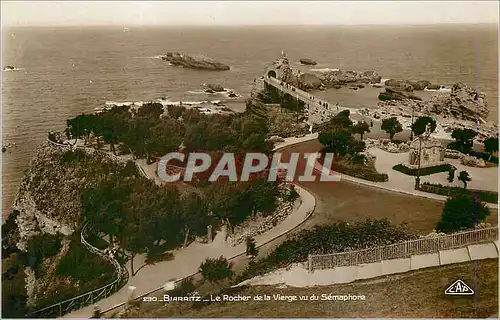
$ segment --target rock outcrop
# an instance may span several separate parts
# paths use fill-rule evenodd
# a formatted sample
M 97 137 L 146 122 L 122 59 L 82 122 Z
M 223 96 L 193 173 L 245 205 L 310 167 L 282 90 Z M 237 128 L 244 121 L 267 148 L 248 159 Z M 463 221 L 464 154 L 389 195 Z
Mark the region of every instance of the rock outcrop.
M 390 87 L 385 87 L 385 92 L 381 92 L 379 95 L 379 100 L 385 101 L 388 100 L 402 100 L 407 99 L 418 100 L 422 100 L 421 98 L 413 94 L 394 89 Z
M 368 150 L 368 148 L 370 148 L 377 147 L 388 152 L 393 153 L 404 153 L 409 151 L 409 143 L 407 142 L 402 142 L 398 144 L 397 144 L 393 142 L 388 139 L 372 139 L 368 138 L 364 140 Z
M 320 89 L 323 85 L 323 84 L 320 78 L 319 79 L 316 75 L 309 73 L 304 73 L 299 76 L 298 84 L 300 89 L 305 90 L 316 90 Z
M 392 88 L 410 92 L 414 90 L 414 88 L 412 84 L 408 81 L 406 80 L 400 80 L 390 79 L 384 82 L 385 85 Z
M 421 90 L 428 89 L 437 90 L 441 88 L 441 86 L 439 85 L 431 84 L 431 82 L 427 80 L 417 80 L 419 81 L 404 80 L 388 79 L 390 80 L 386 80 L 384 84 L 395 89 L 406 91 L 410 92 L 414 90 Z
M 485 167 L 486 165 L 484 160 L 483 159 L 479 159 L 473 156 L 464 155 L 460 160 L 461 164 L 472 167 Z
M 464 120 L 476 121 L 477 117 L 484 119 L 488 116 L 489 112 L 487 105 L 485 93 L 478 92 L 474 89 L 460 82 L 452 86 L 450 95 L 437 95 L 435 96 L 423 106 L 422 111 L 431 113 L 444 115 Z
M 211 90 L 215 92 L 223 92 L 227 90 L 221 85 L 217 84 L 216 84 L 207 84 L 206 87 Z
M 218 62 L 210 58 L 200 55 L 189 55 L 181 53 L 175 52 L 168 52 L 166 55 L 161 57 L 163 60 L 167 61 L 173 65 L 177 66 L 181 66 L 187 68 L 197 69 L 214 70 L 229 70 L 230 68 L 228 65 Z
M 301 64 L 306 65 L 316 65 L 317 63 L 317 62 L 309 58 L 304 58 L 299 60 Z
M 457 150 L 451 149 L 446 149 L 445 152 L 445 158 L 457 159 L 461 159 L 461 158 L 465 157 L 465 154 Z
M 409 82 L 412 86 L 414 90 L 423 90 L 429 86 L 431 85 L 430 81 L 426 80 L 421 80 L 417 81 L 409 81 Z
M 461 83 L 457 83 L 451 89 L 450 94 L 444 93 L 437 94 L 427 101 L 421 101 L 408 98 L 400 100 L 387 100 L 378 102 L 378 109 L 374 110 L 362 110 L 365 115 L 378 119 L 389 117 L 397 117 L 405 129 L 411 125 L 411 116 L 413 111 L 415 117 L 426 115 L 434 117 L 439 125 L 436 129 L 436 134 L 442 137 L 448 136 L 451 139 L 450 135 L 454 129 L 471 129 L 479 133 L 474 140 L 481 144 L 486 138 L 498 135 L 498 126 L 496 122 L 486 121 L 488 114 L 488 110 L 485 95 Z M 478 112 L 476 118 L 476 107 Z
M 377 72 L 373 71 L 367 71 L 361 72 L 346 70 L 348 71 L 340 70 L 330 70 L 332 71 L 323 72 L 320 77 L 324 85 L 328 88 L 332 88 L 337 86 L 342 85 L 353 83 L 380 83 L 381 77 Z

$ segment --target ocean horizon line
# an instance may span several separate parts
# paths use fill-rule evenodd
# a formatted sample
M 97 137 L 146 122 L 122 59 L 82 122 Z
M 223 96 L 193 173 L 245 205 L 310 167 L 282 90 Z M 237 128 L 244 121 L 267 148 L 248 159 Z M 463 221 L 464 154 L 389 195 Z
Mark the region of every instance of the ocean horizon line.
M 6 24 L 1 25 L 4 28 L 86 28 L 100 28 L 104 27 L 111 28 L 196 28 L 205 28 L 209 27 L 218 28 L 256 28 L 279 27 L 388 27 L 421 27 L 444 26 L 494 26 L 498 28 L 499 22 L 441 22 L 439 23 L 374 23 L 352 24 L 230 24 L 148 24 L 54 24 L 32 25 L 14 24 L 10 25 Z

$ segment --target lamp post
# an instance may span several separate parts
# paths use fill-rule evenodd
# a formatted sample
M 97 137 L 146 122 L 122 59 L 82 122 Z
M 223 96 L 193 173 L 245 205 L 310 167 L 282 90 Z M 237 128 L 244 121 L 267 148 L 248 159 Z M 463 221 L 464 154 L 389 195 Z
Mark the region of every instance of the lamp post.
M 421 151 L 422 137 L 419 137 L 419 144 L 418 161 L 417 174 L 415 180 L 415 190 L 419 190 L 420 180 L 420 175 L 421 157 Z
M 413 141 L 413 127 L 414 121 L 413 123 L 414 119 L 414 106 L 412 106 L 411 122 L 410 135 L 410 141 Z

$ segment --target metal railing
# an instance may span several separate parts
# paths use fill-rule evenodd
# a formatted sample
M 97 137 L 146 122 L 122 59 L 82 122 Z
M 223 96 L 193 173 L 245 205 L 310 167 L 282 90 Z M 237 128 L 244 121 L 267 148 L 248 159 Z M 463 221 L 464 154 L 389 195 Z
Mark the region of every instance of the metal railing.
M 125 285 L 128 281 L 129 275 L 127 269 L 121 266 L 119 262 L 104 251 L 93 246 L 85 239 L 92 230 L 92 226 L 85 224 L 81 232 L 81 243 L 91 252 L 99 256 L 106 261 L 112 264 L 116 272 L 116 279 L 110 283 L 101 287 L 77 296 L 29 313 L 26 317 L 39 318 L 51 318 L 60 317 L 68 313 L 94 303 L 113 294 Z
M 264 82 L 293 97 L 297 99 L 297 100 L 301 100 L 304 104 L 309 106 L 308 117 L 308 124 L 314 123 L 317 125 L 328 121 L 329 118 L 344 109 L 339 109 L 339 105 L 334 105 L 311 94 L 285 82 L 279 80 L 275 78 L 266 76 L 264 78 Z M 317 118 L 319 114 L 325 116 L 323 117 L 320 116 L 320 119 L 312 120 L 313 116 Z
M 443 250 L 455 249 L 474 244 L 494 241 L 498 241 L 498 226 L 488 228 L 466 231 L 442 236 L 428 237 L 382 246 L 360 250 L 329 254 L 309 255 L 308 260 L 308 268 L 311 272 L 316 269 L 330 269 L 335 267 L 348 266 L 354 266 L 360 264 L 379 262 L 383 260 L 406 258 L 416 255 L 434 253 Z

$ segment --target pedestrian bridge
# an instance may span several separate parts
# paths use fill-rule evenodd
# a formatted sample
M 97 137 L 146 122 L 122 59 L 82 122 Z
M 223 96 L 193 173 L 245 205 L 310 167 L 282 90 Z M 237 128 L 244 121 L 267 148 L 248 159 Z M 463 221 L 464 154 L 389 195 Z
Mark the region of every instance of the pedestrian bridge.
M 307 122 L 310 126 L 316 124 L 320 124 L 326 122 L 338 113 L 347 108 L 341 108 L 338 104 L 334 105 L 326 101 L 294 86 L 271 76 L 266 75 L 261 78 L 266 85 L 271 86 L 283 93 L 285 93 L 304 103 L 305 107 L 308 112 L 307 118 Z

